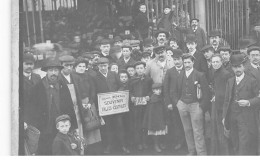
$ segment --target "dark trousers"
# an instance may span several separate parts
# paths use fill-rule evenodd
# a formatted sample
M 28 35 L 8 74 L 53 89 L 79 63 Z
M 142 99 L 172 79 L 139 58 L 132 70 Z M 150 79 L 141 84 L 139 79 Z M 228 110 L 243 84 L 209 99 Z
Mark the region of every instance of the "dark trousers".
M 257 135 L 256 116 L 255 111 L 254 109 L 249 107 L 250 108 L 243 108 L 241 111 L 237 112 L 232 112 L 231 110 L 231 138 L 234 149 L 235 154 L 240 155 L 257 155 Z
M 144 132 L 143 125 L 144 115 L 146 107 L 147 106 L 134 106 L 132 110 L 132 120 L 133 124 L 134 138 L 134 144 L 139 145 L 137 144 L 142 144 L 144 141 Z
M 105 124 L 101 131 L 101 136 L 103 140 L 105 146 L 112 146 L 114 139 L 115 136 L 117 140 L 116 141 L 118 144 L 118 141 L 121 146 L 125 146 L 125 132 L 123 120 L 123 115 L 125 114 L 114 114 L 116 115 L 104 116 L 103 118 L 105 122 Z

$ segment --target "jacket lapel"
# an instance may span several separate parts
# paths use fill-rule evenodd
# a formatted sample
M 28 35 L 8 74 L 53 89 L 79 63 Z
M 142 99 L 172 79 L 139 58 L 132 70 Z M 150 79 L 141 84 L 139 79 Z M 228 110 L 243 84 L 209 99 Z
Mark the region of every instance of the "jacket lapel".
M 185 70 L 182 70 L 180 73 L 179 77 L 178 78 L 178 92 L 180 92 L 182 87 L 183 78 L 185 74 Z
M 244 76 L 244 77 L 240 82 L 237 89 L 238 92 L 242 90 L 241 89 L 245 86 L 245 84 L 248 79 L 247 80 L 247 75 Z

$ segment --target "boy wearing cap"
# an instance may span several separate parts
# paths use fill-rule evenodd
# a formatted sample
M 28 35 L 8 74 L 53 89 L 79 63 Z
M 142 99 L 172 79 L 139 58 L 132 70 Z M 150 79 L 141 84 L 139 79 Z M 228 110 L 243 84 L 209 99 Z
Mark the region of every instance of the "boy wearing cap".
M 127 71 L 129 75 L 129 79 L 131 79 L 135 77 L 136 77 L 136 73 L 134 65 L 128 65 L 126 68 Z
M 245 73 L 245 64 L 246 60 L 244 54 L 240 53 L 235 55 L 232 55 L 230 59 L 235 76 L 229 79 L 226 86 L 226 90 L 222 116 L 223 118 L 222 122 L 224 126 L 224 134 L 228 137 L 230 137 L 234 148 L 235 155 L 257 155 L 257 133 L 258 133 L 256 112 L 257 108 L 259 110 L 260 99 L 259 88 L 257 84 L 257 80 L 253 77 Z
M 130 111 L 132 115 L 133 129 L 132 127 L 134 134 L 134 143 L 136 147 L 137 145 L 138 150 L 143 150 L 143 148 L 146 148 L 145 139 L 145 135 L 142 123 L 143 123 L 145 109 L 146 109 L 147 102 L 149 101 L 149 96 L 151 92 L 152 80 L 151 78 L 145 75 L 145 68 L 146 64 L 143 62 L 139 61 L 134 64 L 137 75 L 136 77 L 131 80 L 129 88 L 130 88 L 130 95 L 131 101 L 134 105 Z
M 79 155 L 79 151 L 81 148 L 81 144 L 75 140 L 69 132 L 71 125 L 70 121 L 70 117 L 67 115 L 61 115 L 56 118 L 56 127 L 58 131 L 58 132 L 53 142 L 52 147 L 52 154 L 55 155 L 63 156 L 68 155 L 75 155 L 73 156 Z

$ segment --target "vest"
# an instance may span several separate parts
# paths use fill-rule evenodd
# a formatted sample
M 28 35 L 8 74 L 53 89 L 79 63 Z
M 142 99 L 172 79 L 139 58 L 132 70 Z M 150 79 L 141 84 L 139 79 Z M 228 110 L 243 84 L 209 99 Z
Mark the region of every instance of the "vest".
M 241 84 L 237 85 L 238 84 L 234 83 L 234 90 L 233 88 L 234 94 L 233 92 L 234 96 L 231 106 L 231 111 L 233 112 L 237 112 L 235 113 L 243 112 L 241 111 L 245 108 L 239 106 L 237 102 L 235 102 L 242 99 L 240 98 L 238 89 L 240 88 Z
M 180 100 L 187 104 L 189 104 L 193 103 L 198 102 L 198 100 L 196 94 L 196 89 L 194 87 L 193 72 L 192 72 L 187 79 L 186 75 L 185 73 L 183 77 L 182 90 L 182 94 Z

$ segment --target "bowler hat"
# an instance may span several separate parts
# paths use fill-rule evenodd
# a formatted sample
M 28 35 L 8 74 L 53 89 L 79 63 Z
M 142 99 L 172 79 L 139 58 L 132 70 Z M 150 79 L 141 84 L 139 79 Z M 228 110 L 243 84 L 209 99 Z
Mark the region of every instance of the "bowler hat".
M 128 44 L 123 44 L 121 47 L 121 49 L 126 48 L 130 48 L 128 49 L 132 50 L 132 47 Z
M 108 65 L 109 61 L 108 58 L 102 57 L 98 59 L 96 64 L 103 64 L 107 63 Z
M 149 38 L 145 38 L 147 39 L 144 39 L 143 46 L 146 47 L 153 46 L 153 39 Z
M 196 37 L 194 34 L 188 34 L 186 37 L 186 43 L 190 43 L 195 42 L 196 43 L 197 42 Z
M 193 18 L 189 21 L 192 22 L 193 20 L 197 20 L 195 21 L 199 22 L 199 19 L 197 18 Z
M 217 30 L 213 30 L 209 33 L 209 37 L 214 37 L 219 36 L 220 37 L 221 36 L 220 31 Z
M 230 62 L 232 66 L 237 66 L 246 62 L 247 59 L 246 58 L 244 54 L 240 53 L 236 54 L 234 54 L 230 56 Z
M 143 67 L 146 67 L 146 63 L 141 61 L 137 61 L 134 65 L 134 67 L 135 67 L 142 64 L 143 65 L 145 66 Z
M 152 89 L 157 89 L 162 87 L 162 83 L 155 83 L 152 85 Z
M 102 45 L 111 44 L 110 40 L 106 39 L 102 39 L 99 44 Z
M 205 45 L 201 50 L 201 52 L 208 52 L 206 51 L 210 50 L 214 51 L 213 47 L 210 45 Z
M 94 57 L 94 55 L 90 52 L 86 52 L 81 56 L 84 58 L 89 59 L 93 59 Z
M 174 58 L 178 58 L 182 57 L 183 53 L 184 52 L 180 49 L 173 49 L 173 53 L 172 57 Z
M 260 51 L 260 47 L 256 46 L 252 46 L 248 48 L 247 53 L 248 55 L 251 51 L 255 50 Z
M 60 57 L 59 58 L 60 63 L 61 62 L 74 63 L 75 60 L 73 56 L 69 55 L 64 55 Z
M 65 114 L 63 115 L 61 115 L 56 118 L 56 124 L 61 121 L 68 120 L 70 121 L 72 119 L 68 116 L 70 115 Z
M 166 46 L 158 46 L 153 49 L 153 50 L 155 54 L 157 54 L 161 53 L 166 50 Z
M 56 59 L 48 59 L 46 62 L 45 66 L 41 68 L 42 71 L 46 71 L 51 68 L 58 68 L 59 70 L 63 69 L 63 66 L 61 66 L 60 61 Z
M 29 62 L 34 63 L 35 61 L 34 56 L 32 54 L 28 53 L 24 53 L 23 56 L 23 62 Z
M 140 44 L 140 41 L 138 40 L 132 40 L 130 43 L 130 44 L 132 47 L 137 46 L 141 45 Z
M 167 39 L 169 36 L 169 32 L 168 32 L 164 30 L 160 30 L 155 33 L 155 38 L 157 38 L 160 33 L 165 33 Z

